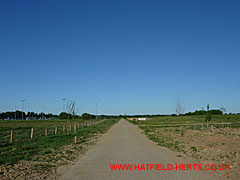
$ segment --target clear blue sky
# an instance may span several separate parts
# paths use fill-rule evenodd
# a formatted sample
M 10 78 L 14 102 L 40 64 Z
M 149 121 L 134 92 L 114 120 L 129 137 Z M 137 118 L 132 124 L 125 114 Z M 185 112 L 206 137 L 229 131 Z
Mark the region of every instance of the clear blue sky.
M 205 107 L 209 103 L 212 108 L 219 108 L 223 106 L 230 112 L 240 112 L 240 1 L 236 0 L 227 1 L 217 0 L 135 0 L 103 1 L 39 0 L 19 1 L 1 0 L 0 7 L 0 111 L 14 110 L 16 105 L 21 110 L 21 99 L 26 99 L 25 109 L 40 112 L 43 104 L 45 112 L 59 113 L 62 109 L 62 98 L 75 98 L 80 113 L 86 112 L 95 113 L 95 102 L 99 103 L 99 114 L 136 114 L 173 113 L 172 107 L 178 95 L 184 100 L 187 112 Z

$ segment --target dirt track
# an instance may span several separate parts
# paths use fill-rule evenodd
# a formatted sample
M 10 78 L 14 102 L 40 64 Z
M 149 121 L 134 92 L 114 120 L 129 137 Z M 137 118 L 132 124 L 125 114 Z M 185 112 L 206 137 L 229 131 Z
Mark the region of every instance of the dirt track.
M 139 171 L 135 170 L 131 171 L 111 171 L 109 165 L 111 163 L 116 163 L 121 164 L 125 163 L 138 164 L 159 164 L 194 163 L 181 158 L 176 157 L 176 153 L 173 152 L 165 148 L 158 146 L 146 138 L 145 135 L 141 134 L 141 130 L 137 127 L 122 119 L 108 131 L 105 135 L 101 137 L 98 143 L 91 149 L 74 165 L 64 174 L 58 179 L 63 180 L 95 180 L 99 179 L 104 180 L 114 179 L 112 180 L 121 179 L 215 179 L 208 176 L 201 171 L 178 171 L 174 170 L 170 171 L 145 170 Z

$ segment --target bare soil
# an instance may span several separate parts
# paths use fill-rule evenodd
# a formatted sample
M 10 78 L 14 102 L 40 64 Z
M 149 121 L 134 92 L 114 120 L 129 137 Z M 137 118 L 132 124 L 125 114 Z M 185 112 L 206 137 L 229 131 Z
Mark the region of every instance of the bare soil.
M 153 136 L 160 142 L 169 148 L 178 152 L 179 152 L 178 156 L 191 157 L 195 160 L 202 164 L 230 164 L 230 171 L 210 171 L 215 176 L 217 176 L 221 179 L 239 179 L 240 175 L 239 167 L 240 167 L 240 128 L 222 128 L 202 130 L 194 130 L 183 128 L 172 128 L 151 128 L 150 131 L 152 130 L 154 131 L 147 133 Z M 174 144 L 173 146 L 170 144 Z

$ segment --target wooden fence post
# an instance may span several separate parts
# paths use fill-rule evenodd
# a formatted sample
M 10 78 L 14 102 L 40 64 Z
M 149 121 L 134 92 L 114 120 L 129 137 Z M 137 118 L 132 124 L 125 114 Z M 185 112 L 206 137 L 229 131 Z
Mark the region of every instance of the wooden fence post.
M 57 125 L 55 128 L 55 136 L 57 133 Z
M 77 136 L 75 136 L 74 141 L 76 145 L 77 142 Z
M 74 129 L 74 133 L 76 133 L 76 124 L 75 122 Z
M 47 136 L 48 135 L 47 128 L 46 126 L 45 131 L 45 136 Z
M 31 140 L 33 137 L 33 127 L 31 130 Z
M 13 130 L 11 130 L 10 135 L 10 144 L 12 144 L 13 136 Z

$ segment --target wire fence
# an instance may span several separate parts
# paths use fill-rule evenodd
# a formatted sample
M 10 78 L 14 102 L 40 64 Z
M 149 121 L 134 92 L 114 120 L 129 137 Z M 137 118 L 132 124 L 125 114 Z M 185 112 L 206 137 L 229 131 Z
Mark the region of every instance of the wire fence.
M 137 126 L 152 127 L 161 127 L 159 128 L 164 127 L 184 127 L 189 129 L 200 130 L 210 129 L 219 128 L 229 128 L 240 127 L 240 122 L 235 122 L 227 123 L 224 122 L 220 123 L 208 123 L 210 124 L 202 123 L 197 123 L 193 124 L 195 123 L 189 124 L 171 124 L 173 125 L 166 124 L 160 124 L 162 125 L 156 124 L 157 125 L 151 124 L 140 124 Z
M 68 135 L 72 133 L 77 133 L 78 130 L 82 128 L 93 126 L 103 122 L 107 120 L 99 120 L 101 121 L 97 121 L 81 122 L 82 123 L 76 122 L 68 122 L 62 125 L 52 125 L 48 127 L 36 127 L 38 126 L 32 127 L 17 127 L 13 128 L 9 127 L 0 127 L 0 147 L 3 147 L 16 143 L 28 141 L 32 139 L 35 139 L 42 136 L 47 136 L 63 134 Z

